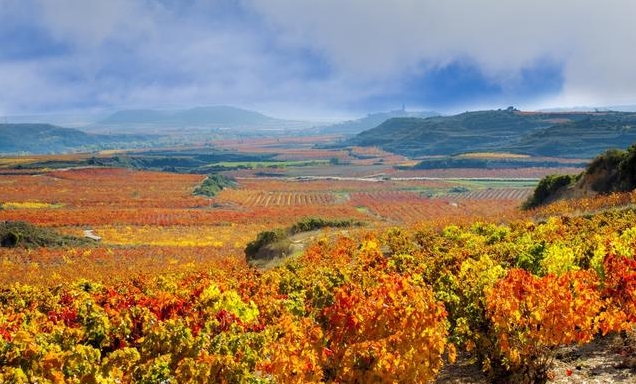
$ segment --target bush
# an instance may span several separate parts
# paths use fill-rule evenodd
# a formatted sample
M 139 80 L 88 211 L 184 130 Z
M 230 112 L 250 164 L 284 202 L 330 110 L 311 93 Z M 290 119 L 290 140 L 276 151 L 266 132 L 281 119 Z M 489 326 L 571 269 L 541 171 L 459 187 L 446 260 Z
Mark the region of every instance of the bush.
M 352 284 L 345 284 L 335 291 L 334 304 L 324 309 L 324 334 L 328 353 L 323 364 L 323 372 L 327 373 L 324 381 L 343 383 L 425 383 L 434 379 L 442 366 L 445 352 L 449 354 L 450 360 L 454 360 L 454 347 L 447 344 L 447 329 L 446 312 L 442 303 L 435 300 L 432 290 L 427 286 L 403 275 L 391 274 L 379 280 L 377 285 L 365 288 Z
M 256 239 L 248 243 L 244 251 L 248 261 L 255 259 L 259 250 L 265 246 L 285 239 L 289 236 L 286 231 L 282 229 L 276 229 L 278 230 L 260 232 L 257 236 Z
M 261 232 L 257 235 L 256 239 L 248 243 L 244 251 L 248 261 L 252 261 L 256 259 L 260 250 L 267 246 L 270 246 L 276 243 L 280 243 L 279 250 L 284 250 L 283 248 L 290 245 L 289 237 L 293 235 L 328 227 L 339 228 L 343 228 L 355 226 L 361 226 L 365 224 L 360 221 L 352 219 L 325 219 L 318 217 L 306 217 L 297 222 L 286 229 L 278 229 L 271 231 L 265 231 Z M 265 256 L 261 258 L 267 258 L 272 256 Z
M 616 149 L 610 149 L 598 156 L 590 163 L 586 169 L 586 173 L 593 173 L 601 169 L 617 169 L 620 163 L 622 162 L 626 155 L 626 152 Z
M 548 201 L 558 190 L 571 185 L 577 180 L 577 176 L 573 175 L 548 175 L 540 181 L 533 194 L 523 205 L 523 209 L 529 209 L 537 207 Z
M 601 310 L 602 302 L 598 288 L 598 280 L 595 274 L 587 271 L 566 272 L 560 276 L 551 274 L 540 278 L 520 269 L 511 269 L 505 278 L 499 281 L 493 288 L 488 290 L 487 301 L 487 310 L 506 372 L 507 382 L 529 384 L 545 382 L 557 348 L 575 343 L 584 343 L 592 340 L 598 329 L 595 321 Z
M 16 247 L 19 242 L 21 237 L 19 233 L 16 233 L 11 231 L 7 233 L 0 239 L 0 246 L 9 248 Z
M 0 247 L 16 247 L 20 246 L 29 248 L 34 247 L 50 247 L 73 246 L 91 244 L 90 240 L 60 234 L 53 230 L 47 228 L 43 228 L 24 222 L 5 222 L 0 224 Z
M 487 255 L 481 255 L 479 259 L 468 259 L 462 263 L 458 278 L 461 282 L 457 288 L 456 305 L 448 305 L 451 321 L 454 321 L 453 337 L 459 346 L 460 344 L 481 363 L 486 371 L 490 371 L 490 359 L 492 359 L 496 341 L 490 332 L 490 322 L 486 314 L 487 299 L 485 293 L 495 285 L 499 279 L 505 277 L 506 273 L 505 269 Z
M 194 193 L 196 195 L 200 195 L 210 197 L 214 197 L 219 192 L 224 189 L 228 188 L 232 188 L 236 186 L 235 180 L 219 174 L 211 174 L 205 179 L 201 185 L 195 188 Z
M 604 295 L 607 301 L 608 307 L 601 320 L 601 326 L 604 334 L 613 331 L 626 330 L 631 329 L 636 321 L 636 259 L 632 256 L 626 256 L 612 253 L 608 253 L 605 257 L 603 262 L 604 286 Z
M 631 190 L 636 188 L 636 144 L 633 144 L 626 152 L 618 166 L 620 175 L 621 183 L 621 190 Z
M 315 230 L 328 227 L 337 228 L 341 228 L 357 226 L 361 226 L 364 224 L 360 221 L 351 219 L 326 219 L 318 217 L 306 217 L 291 226 L 289 230 L 291 234 L 296 234 Z

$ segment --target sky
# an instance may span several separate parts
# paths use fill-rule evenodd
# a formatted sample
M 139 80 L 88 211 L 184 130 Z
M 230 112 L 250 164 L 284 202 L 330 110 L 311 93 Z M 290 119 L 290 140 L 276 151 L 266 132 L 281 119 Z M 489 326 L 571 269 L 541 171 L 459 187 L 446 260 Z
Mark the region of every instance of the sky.
M 636 1 L 630 0 L 384 0 L 0 0 L 0 114 L 8 115 L 145 108 L 181 108 L 206 105 L 231 105 L 258 110 L 280 117 L 311 118 L 352 115 L 402 108 L 446 112 L 515 106 L 526 109 L 588 105 L 593 106 L 636 104 Z

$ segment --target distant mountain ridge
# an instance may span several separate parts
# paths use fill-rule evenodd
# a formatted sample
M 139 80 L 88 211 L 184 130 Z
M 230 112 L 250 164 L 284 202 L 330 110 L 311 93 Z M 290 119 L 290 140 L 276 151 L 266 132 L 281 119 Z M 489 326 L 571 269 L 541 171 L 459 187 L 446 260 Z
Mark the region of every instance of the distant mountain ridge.
M 610 111 L 629 112 L 636 112 L 636 105 L 617 105 L 615 106 L 592 107 L 588 106 L 579 106 L 568 108 L 548 108 L 539 110 L 539 112 L 606 112 Z
M 451 155 L 469 152 L 510 152 L 541 156 L 570 157 L 592 157 L 610 147 L 624 148 L 636 140 L 636 113 L 620 112 L 522 112 L 512 108 L 504 110 L 494 110 L 467 112 L 452 116 L 444 116 L 425 118 L 392 118 L 372 129 L 362 132 L 348 142 L 347 144 L 365 146 L 377 146 L 389 151 L 411 157 L 438 155 Z
M 402 110 L 395 110 L 395 111 L 371 113 L 366 116 L 359 119 L 345 121 L 321 128 L 319 132 L 326 134 L 356 134 L 375 127 L 392 118 L 405 117 L 409 117 L 426 118 L 440 115 L 439 113 L 431 111 L 416 111 L 414 112 Z
M 20 153 L 41 154 L 72 152 L 84 150 L 94 150 L 147 145 L 153 137 L 142 135 L 95 135 L 86 133 L 77 129 L 69 128 L 64 128 L 49 124 L 34 124 L 22 123 L 20 124 L 0 124 L 0 154 L 16 154 Z
M 157 129 L 166 128 L 257 128 L 264 129 L 268 128 L 277 129 L 309 126 L 309 123 L 274 118 L 258 112 L 230 106 L 207 106 L 178 110 L 155 110 L 151 109 L 123 110 L 114 113 L 94 124 L 96 127 L 103 126 L 111 128 L 134 128 L 138 130 L 144 128 L 153 128 Z

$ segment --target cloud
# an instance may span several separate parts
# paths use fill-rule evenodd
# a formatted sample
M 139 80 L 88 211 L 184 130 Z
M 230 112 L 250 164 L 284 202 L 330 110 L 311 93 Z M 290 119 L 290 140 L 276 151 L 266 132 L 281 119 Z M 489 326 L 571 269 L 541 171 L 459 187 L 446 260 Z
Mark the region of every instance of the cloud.
M 631 19 L 636 7 L 632 0 L 612 0 L 605 2 L 586 0 L 534 1 L 456 0 L 434 1 L 412 0 L 319 0 L 0 0 L 0 90 L 0 112 L 21 113 L 101 107 L 106 108 L 232 104 L 307 115 L 318 111 L 384 109 L 401 104 L 450 110 L 469 106 L 565 104 L 599 104 L 631 103 L 636 101 L 636 26 Z
M 416 73 L 424 64 L 430 72 L 461 61 L 474 62 L 486 78 L 505 87 L 511 84 L 537 63 L 548 60 L 563 65 L 563 94 L 595 96 L 598 102 L 633 98 L 636 91 L 636 54 L 633 49 L 636 43 L 636 26 L 633 22 L 636 6 L 632 0 L 616 0 L 605 2 L 589 0 L 534 1 L 454 0 L 436 1 L 402 0 L 389 2 L 356 0 L 344 2 L 336 0 L 308 1 L 280 0 L 250 0 L 251 4 L 274 26 L 287 44 L 311 47 L 324 55 L 343 76 L 367 80 Z

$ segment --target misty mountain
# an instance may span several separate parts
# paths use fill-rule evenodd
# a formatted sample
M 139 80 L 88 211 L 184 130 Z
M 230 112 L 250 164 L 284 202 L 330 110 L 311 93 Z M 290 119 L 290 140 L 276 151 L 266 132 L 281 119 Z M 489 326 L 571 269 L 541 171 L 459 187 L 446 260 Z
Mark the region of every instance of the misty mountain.
M 424 118 L 436 116 L 439 116 L 439 113 L 431 111 L 412 112 L 408 112 L 404 110 L 394 110 L 396 111 L 382 112 L 369 114 L 363 118 L 341 122 L 328 126 L 320 128 L 319 132 L 326 134 L 356 134 L 375 127 L 392 118 L 410 117 L 419 118 Z
M 118 111 L 101 120 L 90 129 L 94 131 L 99 127 L 104 127 L 122 131 L 131 130 L 140 131 L 151 129 L 155 131 L 164 129 L 187 128 L 226 128 L 249 129 L 287 129 L 308 127 L 310 123 L 273 118 L 257 112 L 229 106 L 210 106 L 206 107 L 199 107 L 182 110 L 158 110 L 146 109 Z
M 523 112 L 510 108 L 506 110 L 495 110 L 468 112 L 452 116 L 421 118 L 393 118 L 374 128 L 361 133 L 347 143 L 362 146 L 378 146 L 385 150 L 411 157 L 435 155 L 451 155 L 469 152 L 512 152 L 543 156 L 582 157 L 592 157 L 610 147 L 623 148 L 636 141 L 636 114 L 621 112 L 587 113 L 579 112 L 548 113 L 538 112 Z
M 109 112 L 99 111 L 78 111 L 74 112 L 62 112 L 37 114 L 17 115 L 7 116 L 2 119 L 0 123 L 25 124 L 50 124 L 62 127 L 83 129 L 82 128 L 90 125 L 108 116 Z
M 16 154 L 20 153 L 41 154 L 88 151 L 118 148 L 127 148 L 141 146 L 147 146 L 157 137 L 141 135 L 96 135 L 86 133 L 77 129 L 60 127 L 49 124 L 0 124 L 0 154 Z

